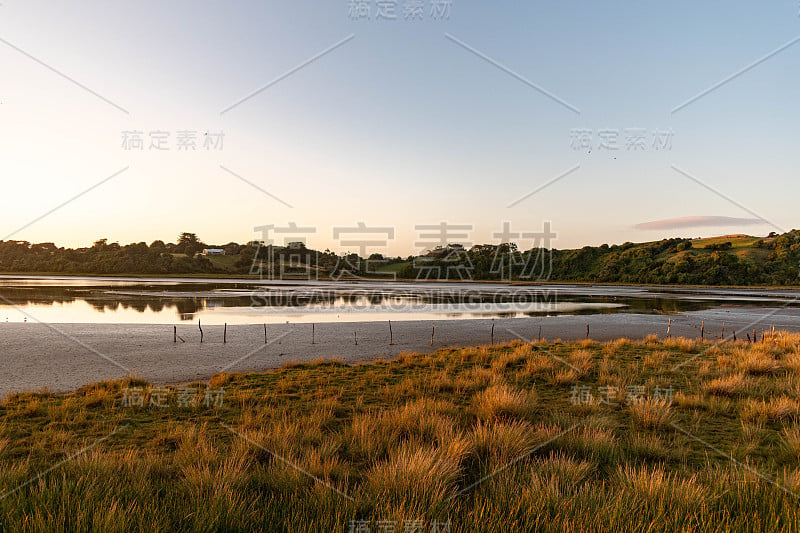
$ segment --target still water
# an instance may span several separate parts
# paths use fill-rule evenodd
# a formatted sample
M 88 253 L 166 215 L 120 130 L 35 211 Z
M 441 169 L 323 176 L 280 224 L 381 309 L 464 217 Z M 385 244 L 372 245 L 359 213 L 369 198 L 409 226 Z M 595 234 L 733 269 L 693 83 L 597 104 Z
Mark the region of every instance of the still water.
M 800 291 L 755 289 L 685 289 L 681 288 L 577 285 L 512 285 L 500 283 L 457 283 L 276 281 L 176 278 L 130 278 L 31 276 L 0 276 L 0 321 L 9 322 L 170 324 L 182 321 L 201 321 L 208 324 L 234 324 L 324 322 L 355 322 L 389 320 L 439 320 L 473 318 L 509 318 L 566 314 L 619 313 L 649 313 L 670 314 L 708 309 L 725 305 L 769 307 L 793 305 L 800 295 Z

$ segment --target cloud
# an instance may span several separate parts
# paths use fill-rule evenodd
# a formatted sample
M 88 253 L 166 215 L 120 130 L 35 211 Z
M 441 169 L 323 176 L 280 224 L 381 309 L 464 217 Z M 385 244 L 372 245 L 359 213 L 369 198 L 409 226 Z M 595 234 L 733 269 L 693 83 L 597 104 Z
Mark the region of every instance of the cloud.
M 681 217 L 637 224 L 634 227 L 641 230 L 655 230 L 676 229 L 706 227 L 724 227 L 745 226 L 762 225 L 766 222 L 756 218 L 740 218 L 720 216 L 691 216 L 689 217 Z

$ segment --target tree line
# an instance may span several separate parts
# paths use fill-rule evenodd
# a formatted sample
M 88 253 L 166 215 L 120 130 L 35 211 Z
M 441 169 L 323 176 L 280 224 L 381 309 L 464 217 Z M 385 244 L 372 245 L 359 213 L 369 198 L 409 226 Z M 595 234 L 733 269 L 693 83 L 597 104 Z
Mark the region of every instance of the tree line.
M 736 249 L 726 242 L 695 248 L 692 240 L 676 238 L 647 243 L 628 243 L 567 250 L 518 250 L 515 244 L 477 245 L 468 249 L 455 245 L 440 247 L 420 256 L 387 258 L 378 253 L 364 259 L 355 254 L 339 255 L 329 250 L 319 251 L 298 247 L 263 246 L 258 243 L 207 245 L 193 233 L 181 233 L 173 244 L 160 241 L 122 245 L 101 239 L 88 248 L 63 248 L 49 242 L 33 244 L 26 241 L 0 241 L 0 271 L 8 273 L 131 274 L 221 274 L 260 275 L 265 277 L 334 278 L 370 277 L 380 279 L 394 274 L 403 279 L 418 279 L 542 281 L 559 281 L 611 283 L 723 285 L 800 285 L 800 229 L 758 240 L 752 246 Z M 222 263 L 201 254 L 203 248 L 221 248 L 232 258 Z

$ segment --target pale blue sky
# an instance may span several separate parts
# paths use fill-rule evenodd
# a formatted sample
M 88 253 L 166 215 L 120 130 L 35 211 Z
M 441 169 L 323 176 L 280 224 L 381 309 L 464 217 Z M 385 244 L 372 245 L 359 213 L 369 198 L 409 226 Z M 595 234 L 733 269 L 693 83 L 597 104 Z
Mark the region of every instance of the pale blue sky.
M 334 226 L 396 226 L 396 237 L 384 252 L 405 255 L 414 251 L 415 224 L 474 224 L 473 242 L 490 242 L 505 220 L 518 230 L 539 231 L 544 220 L 552 221 L 557 247 L 739 232 L 765 234 L 774 228 L 762 222 L 721 227 L 635 229 L 636 224 L 683 217 L 763 218 L 786 230 L 797 226 L 800 41 L 792 45 L 677 112 L 677 106 L 800 36 L 797 2 L 603 2 L 485 2 L 453 0 L 449 20 L 433 20 L 427 0 L 423 21 L 403 20 L 404 0 L 397 0 L 397 20 L 351 20 L 347 0 L 275 2 L 52 2 L 4 0 L 0 9 L 0 173 L 2 180 L 0 239 L 128 166 L 127 170 L 10 237 L 81 247 L 102 236 L 121 242 L 174 238 L 182 230 L 196 231 L 206 242 L 249 241 L 254 225 L 295 223 L 319 228 L 307 241 L 317 247 L 341 248 L 331 235 Z M 223 150 L 177 151 L 175 138 L 179 130 L 225 132 Z M 122 149 L 122 131 L 170 131 L 170 151 Z M 224 114 L 224 109 L 351 35 L 352 39 Z M 576 113 L 449 39 L 447 34 L 580 110 Z M 634 152 L 624 148 L 626 128 L 645 128 L 647 148 Z M 598 130 L 619 130 L 620 151 L 597 149 Z M 592 129 L 593 151 L 570 147 L 574 129 Z M 673 131 L 671 150 L 652 148 L 654 130 Z M 578 164 L 581 168 L 511 208 L 512 203 Z M 220 169 L 221 165 L 292 206 L 288 207 Z M 740 205 L 735 205 L 671 168 L 672 164 Z M 122 111 L 42 65 L 38 60 L 129 112 Z

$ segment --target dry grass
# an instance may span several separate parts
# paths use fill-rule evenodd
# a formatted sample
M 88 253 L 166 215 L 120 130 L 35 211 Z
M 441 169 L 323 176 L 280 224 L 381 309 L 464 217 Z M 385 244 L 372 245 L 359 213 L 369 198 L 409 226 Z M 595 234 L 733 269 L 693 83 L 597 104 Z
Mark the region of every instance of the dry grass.
M 534 445 L 534 432 L 530 424 L 521 421 L 513 422 L 494 422 L 478 423 L 473 429 L 470 436 L 476 455 L 483 462 L 495 464 L 501 464 L 519 457 Z
M 534 390 L 526 391 L 518 390 L 506 385 L 492 385 L 475 396 L 474 403 L 476 414 L 483 419 L 506 419 L 519 418 L 523 419 L 532 415 L 535 409 L 536 397 Z
M 580 349 L 572 352 L 568 360 L 572 366 L 578 369 L 577 372 L 582 376 L 588 373 L 594 367 L 593 358 L 593 354 L 589 351 L 585 349 Z
M 398 506 L 419 512 L 439 505 L 456 492 L 456 483 L 461 471 L 460 465 L 467 452 L 466 444 L 461 448 L 448 449 L 429 447 L 417 447 L 405 446 L 393 451 L 387 461 L 375 464 L 365 475 L 366 489 L 378 500 L 386 500 Z
M 784 427 L 781 433 L 781 447 L 789 458 L 795 461 L 800 459 L 800 425 L 795 425 Z
M 744 374 L 740 373 L 738 374 L 732 374 L 716 378 L 708 382 L 703 384 L 703 389 L 706 394 L 721 396 L 734 396 L 743 393 L 748 386 L 748 382 Z
M 684 339 L 563 343 L 514 343 L 401 356 L 400 360 L 350 366 L 334 362 L 291 365 L 271 373 L 215 375 L 214 387 L 225 387 L 225 405 L 218 409 L 124 409 L 118 402 L 124 386 L 148 386 L 139 379 L 93 385 L 66 396 L 29 393 L 11 396 L 0 404 L 0 494 L 45 471 L 43 477 L 0 500 L 4 531 L 127 531 L 224 530 L 347 531 L 355 518 L 369 521 L 371 531 L 379 531 L 378 520 L 398 520 L 396 530 L 404 530 L 403 521 L 423 519 L 427 532 L 433 520 L 452 520 L 452 531 L 551 530 L 715 531 L 797 530 L 800 514 L 796 499 L 752 472 L 763 473 L 790 488 L 800 489 L 800 359 L 797 335 L 774 334 L 758 345 L 724 343 L 714 347 Z M 575 386 L 588 388 L 596 400 L 587 405 L 572 405 Z M 64 464 L 59 463 L 126 424 L 127 428 Z M 654 394 L 655 387 L 673 387 L 674 403 Z M 640 402 L 624 398 L 628 386 L 645 390 Z M 678 372 L 670 368 L 695 353 L 698 359 Z M 617 390 L 608 403 L 599 401 L 602 386 Z
M 677 408 L 684 409 L 707 409 L 710 404 L 703 394 L 697 393 L 691 394 L 687 394 L 683 392 L 678 392 L 674 397 L 674 404 Z
M 562 386 L 572 385 L 578 382 L 579 375 L 573 368 L 558 368 L 551 370 L 550 375 L 549 374 L 550 379 L 555 385 Z
M 625 465 L 618 468 L 617 475 L 620 483 L 638 499 L 646 500 L 652 502 L 670 502 L 670 504 L 680 508 L 694 507 L 706 497 L 708 489 L 699 483 L 696 475 L 684 479 L 673 473 L 668 473 L 660 466 L 646 467 L 640 467 Z
M 660 369 L 664 366 L 670 355 L 668 351 L 662 350 L 648 352 L 643 359 L 643 367 L 650 369 Z
M 765 421 L 773 422 L 779 420 L 798 419 L 800 416 L 800 402 L 786 396 L 779 396 L 767 400 L 747 399 L 740 411 L 742 419 L 752 422 Z
M 531 376 L 544 375 L 553 370 L 558 363 L 552 356 L 541 353 L 533 353 L 526 361 L 524 369 L 524 375 Z
M 665 459 L 669 456 L 670 452 L 667 446 L 658 435 L 651 433 L 630 433 L 623 444 L 631 456 L 638 458 L 644 458 L 648 460 L 656 460 L 660 461 Z
M 698 341 L 681 337 L 669 338 L 662 341 L 663 347 L 664 347 L 670 350 L 677 350 L 684 353 L 690 353 L 696 350 L 698 345 Z
M 779 363 L 775 360 L 775 354 L 771 353 L 771 350 L 765 350 L 762 344 L 758 344 L 756 348 L 747 349 L 741 348 L 737 349 L 733 356 L 735 365 L 738 371 L 750 375 L 758 375 L 775 374 L 781 367 Z
M 671 403 L 665 399 L 659 399 L 647 398 L 641 401 L 630 403 L 628 407 L 631 417 L 634 423 L 641 428 L 654 429 L 662 429 L 668 427 L 672 420 Z

